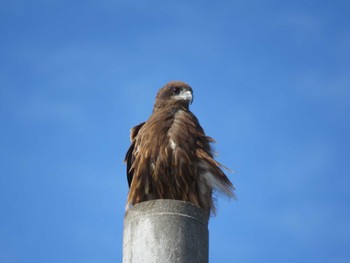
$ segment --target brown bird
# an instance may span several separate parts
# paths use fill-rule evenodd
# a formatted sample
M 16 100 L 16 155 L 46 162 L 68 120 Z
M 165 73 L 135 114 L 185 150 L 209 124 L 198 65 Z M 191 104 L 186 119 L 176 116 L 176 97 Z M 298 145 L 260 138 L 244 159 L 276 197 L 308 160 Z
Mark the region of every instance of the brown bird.
M 131 129 L 131 145 L 126 154 L 125 161 L 127 165 L 127 179 L 130 187 L 127 200 L 127 207 L 144 201 L 156 199 L 173 199 L 187 201 L 203 209 L 209 214 L 211 210 L 215 214 L 215 208 L 212 194 L 214 189 L 234 198 L 234 187 L 221 168 L 226 168 L 213 159 L 213 154 L 210 143 L 215 141 L 210 137 L 206 136 L 197 118 L 189 109 L 189 105 L 193 100 L 193 90 L 188 84 L 178 81 L 168 83 L 158 91 L 152 114 L 147 121 L 140 124 Z

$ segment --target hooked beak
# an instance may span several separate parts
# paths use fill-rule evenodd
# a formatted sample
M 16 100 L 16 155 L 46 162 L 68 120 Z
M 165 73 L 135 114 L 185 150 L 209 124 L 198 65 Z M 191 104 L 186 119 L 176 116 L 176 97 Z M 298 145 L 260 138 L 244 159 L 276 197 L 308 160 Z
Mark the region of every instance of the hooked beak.
M 193 95 L 191 91 L 186 91 L 185 94 L 185 100 L 188 100 L 190 105 L 191 103 L 192 105 L 193 99 Z
M 191 90 L 184 90 L 186 91 L 182 91 L 178 96 L 177 94 L 177 99 L 180 100 L 184 100 L 189 102 L 189 104 L 192 104 L 193 100 L 193 95 Z

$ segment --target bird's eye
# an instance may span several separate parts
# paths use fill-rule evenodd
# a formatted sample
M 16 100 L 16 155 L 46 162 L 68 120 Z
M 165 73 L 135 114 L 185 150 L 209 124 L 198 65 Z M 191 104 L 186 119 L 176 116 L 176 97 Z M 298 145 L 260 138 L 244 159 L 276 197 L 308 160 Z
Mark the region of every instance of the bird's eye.
M 180 87 L 174 87 L 173 90 L 174 94 L 179 94 L 181 90 Z

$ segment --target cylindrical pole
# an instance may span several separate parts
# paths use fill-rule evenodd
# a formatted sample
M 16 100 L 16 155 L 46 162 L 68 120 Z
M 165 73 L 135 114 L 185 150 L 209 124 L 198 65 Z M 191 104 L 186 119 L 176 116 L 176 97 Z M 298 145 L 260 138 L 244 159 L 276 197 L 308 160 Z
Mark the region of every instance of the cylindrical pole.
M 124 220 L 123 253 L 123 263 L 153 263 L 157 262 L 166 263 L 208 263 L 208 215 L 201 209 L 189 203 L 176 200 L 165 200 L 154 200 L 140 203 L 131 208 L 126 212 Z

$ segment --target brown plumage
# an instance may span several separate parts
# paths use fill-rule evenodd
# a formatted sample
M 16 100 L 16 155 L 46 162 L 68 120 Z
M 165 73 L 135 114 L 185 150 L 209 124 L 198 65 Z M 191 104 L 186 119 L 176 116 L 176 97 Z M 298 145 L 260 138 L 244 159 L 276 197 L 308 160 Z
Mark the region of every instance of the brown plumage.
M 212 194 L 214 189 L 224 193 L 230 197 L 234 196 L 233 192 L 234 188 L 229 180 L 222 170 L 222 165 L 213 159 L 213 155 L 210 145 L 214 140 L 206 135 L 197 118 L 188 108 L 193 99 L 193 92 L 191 87 L 184 82 L 174 81 L 167 84 L 158 91 L 152 114 L 147 121 L 136 126 L 131 131 L 131 145 L 126 155 L 125 160 L 127 164 L 127 176 L 130 189 L 127 201 L 127 206 L 134 205 L 141 202 L 154 199 L 173 199 L 186 201 L 204 209 L 208 213 L 215 212 Z

